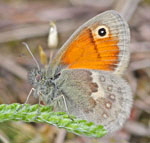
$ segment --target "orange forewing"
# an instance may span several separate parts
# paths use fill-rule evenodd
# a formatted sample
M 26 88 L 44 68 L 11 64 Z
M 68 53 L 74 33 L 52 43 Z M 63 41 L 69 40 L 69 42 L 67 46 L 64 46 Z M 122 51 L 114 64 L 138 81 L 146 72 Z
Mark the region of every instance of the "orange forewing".
M 104 38 L 93 38 L 95 37 L 92 33 L 92 29 L 88 28 L 84 28 L 80 33 L 68 46 L 65 52 L 62 57 L 61 62 L 63 64 L 68 66 L 68 68 L 72 69 L 87 68 L 85 69 L 106 70 L 111 71 L 115 69 L 113 68 L 116 68 L 118 61 L 119 63 L 119 58 L 118 56 L 119 52 L 119 48 L 117 45 L 119 41 L 117 37 L 114 36 L 110 33 L 108 37 Z

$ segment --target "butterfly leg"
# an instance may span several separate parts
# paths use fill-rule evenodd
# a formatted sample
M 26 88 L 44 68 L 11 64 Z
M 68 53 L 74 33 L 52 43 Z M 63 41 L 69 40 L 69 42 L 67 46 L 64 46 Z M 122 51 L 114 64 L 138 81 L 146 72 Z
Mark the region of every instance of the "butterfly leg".
M 66 110 L 66 111 L 69 115 L 69 112 L 66 101 L 65 97 L 62 93 L 61 97 L 62 96 L 65 106 Z
M 25 105 L 25 103 L 26 105 L 28 101 L 30 96 L 31 96 L 32 92 L 36 89 L 32 88 L 31 89 L 29 93 L 25 102 L 24 103 L 24 104 L 21 104 L 23 105 L 16 110 L 17 112 L 22 109 L 23 109 Z
M 64 94 L 65 96 L 65 93 L 57 87 L 57 90 L 59 94 L 57 94 L 61 96 L 57 96 L 61 98 L 62 97 L 65 107 L 67 113 L 69 114 L 69 112 L 66 100 Z M 62 81 L 62 85 L 63 83 L 65 81 Z
M 53 102 L 57 101 L 55 102 L 59 103 L 59 102 L 62 97 L 63 101 L 65 108 L 66 112 L 69 113 L 69 112 L 66 101 L 65 96 L 62 94 L 58 96 L 53 99 Z M 52 102 L 52 104 L 53 104 L 53 103 Z M 60 102 L 60 104 L 61 104 L 61 103 Z

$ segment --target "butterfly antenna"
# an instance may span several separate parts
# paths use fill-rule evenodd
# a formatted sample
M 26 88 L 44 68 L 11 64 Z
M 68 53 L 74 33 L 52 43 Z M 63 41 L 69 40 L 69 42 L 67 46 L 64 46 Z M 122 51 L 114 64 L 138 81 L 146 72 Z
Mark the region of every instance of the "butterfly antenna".
M 23 46 L 24 44 L 26 48 L 29 52 L 35 62 L 37 66 L 38 70 L 40 70 L 40 68 L 39 64 L 34 56 L 31 51 L 27 43 L 23 42 L 22 41 Z

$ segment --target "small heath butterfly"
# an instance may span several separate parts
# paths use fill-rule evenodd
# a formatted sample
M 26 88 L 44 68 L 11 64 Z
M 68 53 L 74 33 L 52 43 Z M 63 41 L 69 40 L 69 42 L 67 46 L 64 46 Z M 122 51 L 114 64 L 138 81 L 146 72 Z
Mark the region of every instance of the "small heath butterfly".
M 129 51 L 128 47 L 130 39 L 130 34 L 128 26 L 124 19 L 119 15 L 116 11 L 110 10 L 96 16 L 88 21 L 76 30 L 73 34 L 62 47 L 50 63 L 47 68 L 40 69 L 40 68 L 32 70 L 29 75 L 29 79 L 33 85 L 34 89 L 34 97 L 40 97 L 43 102 L 48 105 L 53 105 L 55 111 L 63 111 L 82 119 L 93 122 L 98 125 L 102 125 L 110 132 L 114 131 L 120 128 L 125 121 L 129 116 L 132 104 L 132 95 L 130 87 L 127 83 L 121 76 L 126 68 L 128 64 L 129 58 Z

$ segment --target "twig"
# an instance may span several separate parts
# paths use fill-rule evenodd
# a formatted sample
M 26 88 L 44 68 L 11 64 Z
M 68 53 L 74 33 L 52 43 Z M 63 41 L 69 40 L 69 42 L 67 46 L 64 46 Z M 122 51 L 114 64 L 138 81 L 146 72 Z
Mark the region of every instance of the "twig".
M 138 52 L 150 52 L 150 42 L 145 41 L 143 42 L 135 42 L 130 44 L 130 49 L 131 53 Z
M 27 71 L 22 67 L 20 66 L 16 63 L 9 57 L 5 57 L 1 55 L 0 56 L 0 66 L 1 66 L 10 72 L 22 79 L 26 80 L 27 79 L 27 75 L 26 77 L 27 74 Z
M 116 0 L 115 3 L 116 1 L 116 5 L 114 6 L 117 11 L 119 11 L 126 20 L 129 21 L 134 13 L 138 5 L 141 0 Z
M 46 34 L 47 32 L 48 34 L 48 23 L 46 27 L 46 25 L 42 25 L 42 24 L 40 25 L 24 25 L 23 27 L 23 24 L 20 28 L 18 27 L 17 29 L 13 29 L 9 31 L 0 32 L 0 43 L 11 42 L 9 41 L 23 40 L 28 38 L 32 38 L 38 36 L 42 36 Z
M 148 113 L 150 113 L 150 106 L 141 100 L 135 100 L 134 105 L 138 108 Z
M 133 71 L 145 68 L 150 67 L 150 59 L 143 59 L 145 60 L 136 61 L 131 63 L 129 68 L 130 68 L 131 71 Z
M 70 1 L 73 5 L 88 7 L 86 6 L 91 7 L 98 8 L 100 10 L 109 9 L 107 8 L 111 7 L 112 4 L 114 0 L 110 0 L 106 1 L 102 0 L 91 0 L 93 1 L 89 0 L 84 0 L 86 1 L 78 0 L 70 0 Z
M 64 140 L 67 132 L 65 131 L 67 130 L 61 129 L 60 129 L 57 137 L 55 141 L 55 143 L 64 143 Z
M 14 29 L 12 29 L 8 31 L 4 31 L 0 32 L 0 43 L 11 42 L 9 41 L 25 40 L 25 39 L 37 37 L 42 36 L 48 35 L 49 29 L 49 25 L 47 21 L 47 24 L 40 24 L 34 25 L 36 24 L 21 25 Z M 73 21 L 68 22 L 70 23 L 65 24 L 64 21 L 62 24 L 61 22 L 57 24 L 60 33 L 66 32 L 66 33 L 73 30 L 73 26 L 71 25 L 75 25 Z
M 4 143 L 10 143 L 7 137 L 6 138 L 4 134 L 1 130 L 0 133 L 0 141 L 2 141 Z
M 132 134 L 142 136 L 150 136 L 150 128 L 147 127 L 142 124 L 139 123 L 134 121 L 128 121 L 125 125 L 125 129 Z

